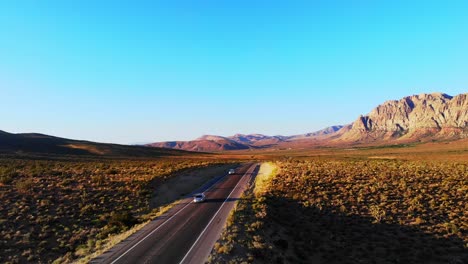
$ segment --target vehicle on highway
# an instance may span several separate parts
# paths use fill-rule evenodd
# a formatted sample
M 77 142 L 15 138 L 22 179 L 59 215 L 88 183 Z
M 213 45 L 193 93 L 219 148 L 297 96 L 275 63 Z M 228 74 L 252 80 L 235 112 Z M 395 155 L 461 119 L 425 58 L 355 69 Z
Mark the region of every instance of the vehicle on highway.
M 206 195 L 205 197 L 204 193 L 198 193 L 194 195 L 193 203 L 194 201 L 194 203 L 198 203 L 202 202 L 206 200 Z
M 228 172 L 229 175 L 234 174 L 235 174 L 235 170 L 234 169 L 230 169 Z

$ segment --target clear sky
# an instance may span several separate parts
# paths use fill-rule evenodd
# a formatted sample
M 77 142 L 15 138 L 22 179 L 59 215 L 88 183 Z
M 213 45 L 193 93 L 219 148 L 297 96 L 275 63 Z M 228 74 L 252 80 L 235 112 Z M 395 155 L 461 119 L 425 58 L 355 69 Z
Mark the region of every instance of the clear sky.
M 119 143 L 130 143 L 193 139 L 204 134 L 231 135 L 237 133 L 256 133 L 289 135 L 310 132 L 332 125 L 350 123 L 384 101 L 414 94 L 439 91 L 454 95 L 468 91 L 468 1 L 329 1 L 207 1 L 203 0 L 183 1 L 105 1 L 84 0 L 78 1 L 17 0 L 0 2 L 0 130 L 11 132 L 37 132 L 70 138 Z

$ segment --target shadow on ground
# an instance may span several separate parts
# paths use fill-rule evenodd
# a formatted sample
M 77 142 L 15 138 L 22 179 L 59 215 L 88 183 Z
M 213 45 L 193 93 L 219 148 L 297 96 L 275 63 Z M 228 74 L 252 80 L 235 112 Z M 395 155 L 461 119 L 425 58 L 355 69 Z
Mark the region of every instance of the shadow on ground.
M 266 238 L 267 243 L 271 243 L 272 248 L 258 248 L 253 250 L 254 262 L 261 263 L 429 263 L 450 263 L 457 264 L 468 263 L 468 250 L 464 246 L 464 242 L 458 236 L 452 236 L 445 238 L 426 233 L 416 227 L 404 226 L 395 224 L 373 223 L 373 219 L 334 213 L 331 208 L 304 207 L 296 201 L 275 197 L 267 197 L 265 203 L 267 207 L 267 212 L 264 224 L 257 232 Z

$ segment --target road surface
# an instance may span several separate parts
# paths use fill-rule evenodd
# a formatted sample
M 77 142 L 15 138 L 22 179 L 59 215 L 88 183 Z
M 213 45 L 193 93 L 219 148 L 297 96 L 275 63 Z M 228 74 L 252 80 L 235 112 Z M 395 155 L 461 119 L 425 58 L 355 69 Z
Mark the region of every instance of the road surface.
M 204 263 L 219 237 L 230 211 L 240 197 L 248 182 L 252 181 L 258 171 L 258 164 L 243 164 L 237 169 L 235 174 L 222 176 L 213 184 L 195 192 L 205 191 L 206 202 L 196 204 L 192 202 L 192 198 L 188 197 L 165 214 L 155 219 L 139 231 L 90 262 L 91 263 L 189 263 Z

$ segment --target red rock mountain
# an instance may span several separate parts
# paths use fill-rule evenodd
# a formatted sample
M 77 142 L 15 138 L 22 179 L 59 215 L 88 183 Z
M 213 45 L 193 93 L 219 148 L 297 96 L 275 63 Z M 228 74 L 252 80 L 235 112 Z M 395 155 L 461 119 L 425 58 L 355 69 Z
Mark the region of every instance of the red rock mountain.
M 387 140 L 414 141 L 429 139 L 451 139 L 464 138 L 468 136 L 468 93 L 460 94 L 454 97 L 441 93 L 432 93 L 409 96 L 398 100 L 387 101 L 374 109 L 366 116 L 361 116 L 352 124 L 344 128 L 336 135 L 338 141 L 359 142 L 367 142 Z

